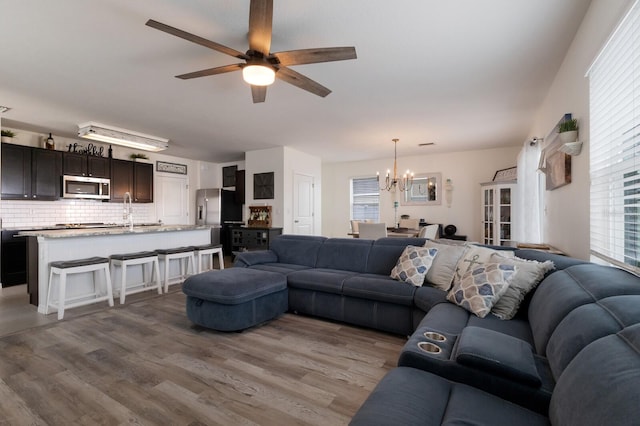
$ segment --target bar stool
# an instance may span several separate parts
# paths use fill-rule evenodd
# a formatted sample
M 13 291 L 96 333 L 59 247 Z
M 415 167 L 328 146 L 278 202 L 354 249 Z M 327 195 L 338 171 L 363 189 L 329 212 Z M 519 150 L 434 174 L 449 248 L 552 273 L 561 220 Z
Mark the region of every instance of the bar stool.
M 214 254 L 218 254 L 219 266 L 220 270 L 224 269 L 224 258 L 221 244 L 215 245 L 208 244 L 210 245 L 195 246 L 194 249 L 195 256 L 197 260 L 198 269 L 198 273 L 204 272 L 203 265 L 203 257 L 206 256 L 210 261 L 210 269 L 214 269 Z
M 160 275 L 158 254 L 154 251 L 145 251 L 143 252 L 120 254 L 115 254 L 110 256 L 110 261 L 112 280 L 115 283 L 115 275 L 117 266 L 121 268 L 121 286 L 119 291 L 120 303 L 124 304 L 126 294 L 133 294 L 149 290 L 157 289 L 158 294 L 162 294 Z M 127 285 L 126 275 L 127 267 L 136 265 L 140 265 L 142 269 L 142 282 Z M 151 268 L 150 280 L 146 280 L 147 265 Z
M 195 274 L 195 265 L 194 248 L 190 246 L 188 247 L 184 247 L 165 249 L 157 249 L 158 259 L 164 262 L 164 293 L 168 292 L 168 288 L 170 284 L 175 284 L 180 283 L 186 279 L 189 275 L 189 266 L 191 266 L 191 273 Z M 171 260 L 178 260 L 180 271 L 179 275 L 172 277 L 169 276 L 169 268 Z
M 50 263 L 50 273 L 46 304 L 45 309 L 45 314 L 49 314 L 49 308 L 52 307 L 56 308 L 58 313 L 58 320 L 63 319 L 65 309 L 91 304 L 106 300 L 110 306 L 114 306 L 111 281 L 109 270 L 109 259 L 102 257 L 92 257 L 90 258 L 80 259 L 68 261 L 56 261 Z M 66 297 L 67 276 L 73 274 L 93 272 L 93 276 L 94 294 L 87 294 L 68 299 Z M 97 277 L 96 273 L 101 271 L 105 273 L 106 295 L 102 295 L 102 292 L 98 292 Z M 52 293 L 54 275 L 59 275 L 58 292 L 59 296 L 57 301 L 53 301 L 51 297 Z M 87 298 L 91 296 L 95 296 L 92 298 Z

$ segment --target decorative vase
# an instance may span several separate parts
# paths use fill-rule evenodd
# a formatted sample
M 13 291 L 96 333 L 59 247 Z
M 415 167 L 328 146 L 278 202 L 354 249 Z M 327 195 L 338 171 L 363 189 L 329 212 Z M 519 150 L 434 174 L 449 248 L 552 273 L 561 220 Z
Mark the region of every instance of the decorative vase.
M 49 150 L 54 150 L 55 148 L 55 143 L 51 133 L 49 133 L 49 135 L 47 139 L 45 141 L 45 148 Z
M 565 143 L 573 142 L 577 141 L 577 138 L 578 134 L 577 130 L 573 130 L 575 131 L 570 131 L 559 133 L 559 137 L 562 142 Z

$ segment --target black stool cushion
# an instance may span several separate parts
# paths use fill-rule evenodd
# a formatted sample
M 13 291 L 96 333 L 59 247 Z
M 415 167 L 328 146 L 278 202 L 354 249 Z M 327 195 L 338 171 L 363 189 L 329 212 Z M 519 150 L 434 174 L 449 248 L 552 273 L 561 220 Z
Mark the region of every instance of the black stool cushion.
M 144 258 L 157 256 L 157 253 L 154 251 L 145 251 L 141 252 L 121 254 L 115 254 L 110 256 L 111 259 L 116 260 L 128 260 Z
M 197 251 L 202 250 L 206 250 L 216 248 L 222 248 L 222 244 L 215 244 L 217 245 L 211 244 L 206 245 L 194 246 L 193 249 Z
M 89 258 L 65 261 L 61 261 L 51 262 L 50 266 L 62 269 L 98 264 L 105 263 L 109 263 L 109 258 L 99 257 L 93 257 Z
M 157 249 L 156 252 L 163 255 L 172 254 L 182 253 L 194 251 L 194 247 L 190 246 L 186 247 L 182 247 L 166 249 Z

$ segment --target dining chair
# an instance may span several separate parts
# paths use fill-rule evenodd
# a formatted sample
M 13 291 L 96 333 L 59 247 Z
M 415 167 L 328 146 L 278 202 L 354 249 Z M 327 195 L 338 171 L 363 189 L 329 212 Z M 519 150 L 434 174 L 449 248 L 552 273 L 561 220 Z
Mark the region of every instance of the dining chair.
M 431 224 L 433 225 L 428 225 L 421 228 L 419 234 L 418 232 L 418 237 L 423 238 L 431 239 L 435 239 L 438 237 L 438 233 L 439 225 L 437 224 Z
M 385 223 L 371 223 L 361 222 L 359 225 L 359 238 L 364 239 L 376 239 L 380 238 L 387 237 L 387 229 Z

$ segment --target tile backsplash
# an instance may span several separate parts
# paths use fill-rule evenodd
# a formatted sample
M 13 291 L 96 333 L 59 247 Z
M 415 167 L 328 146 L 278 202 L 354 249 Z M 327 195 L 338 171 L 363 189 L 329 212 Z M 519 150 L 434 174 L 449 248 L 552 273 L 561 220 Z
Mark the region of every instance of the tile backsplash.
M 3 228 L 13 228 L 47 226 L 65 223 L 123 223 L 123 203 L 113 203 L 89 200 L 28 201 L 1 200 L 0 205 L 0 214 Z M 157 221 L 154 203 L 134 204 L 133 209 L 133 218 L 135 223 L 148 223 Z

